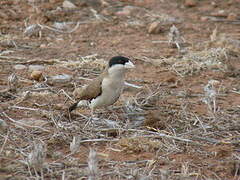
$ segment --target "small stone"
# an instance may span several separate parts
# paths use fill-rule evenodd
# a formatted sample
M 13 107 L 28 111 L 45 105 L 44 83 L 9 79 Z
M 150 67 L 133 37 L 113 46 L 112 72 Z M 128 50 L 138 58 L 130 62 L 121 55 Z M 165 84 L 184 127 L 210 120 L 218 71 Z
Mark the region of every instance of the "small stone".
M 72 77 L 71 75 L 65 74 L 61 74 L 59 75 L 51 76 L 49 79 L 50 82 L 55 83 L 66 83 L 71 81 Z
M 185 0 L 185 6 L 188 7 L 195 7 L 197 4 L 196 0 Z
M 39 81 L 43 80 L 42 71 L 34 70 L 31 74 L 31 76 L 30 74 L 31 79 L 38 81 Z
M 238 18 L 237 14 L 233 13 L 230 13 L 227 17 L 228 20 L 233 21 L 237 20 Z
M 33 70 L 39 71 L 44 69 L 45 67 L 42 65 L 30 65 L 29 68 L 30 71 L 35 71 Z
M 74 9 L 78 7 L 71 2 L 67 0 L 65 0 L 62 5 L 64 7 L 62 8 L 69 9 Z
M 14 69 L 17 70 L 23 70 L 27 68 L 27 66 L 20 64 L 18 64 L 14 66 Z
M 41 43 L 40 48 L 46 48 L 48 46 L 46 44 L 42 44 Z
M 152 23 L 151 23 L 148 29 L 148 33 L 151 34 L 157 34 L 163 31 L 162 28 L 161 24 L 159 24 L 161 23 L 156 21 Z

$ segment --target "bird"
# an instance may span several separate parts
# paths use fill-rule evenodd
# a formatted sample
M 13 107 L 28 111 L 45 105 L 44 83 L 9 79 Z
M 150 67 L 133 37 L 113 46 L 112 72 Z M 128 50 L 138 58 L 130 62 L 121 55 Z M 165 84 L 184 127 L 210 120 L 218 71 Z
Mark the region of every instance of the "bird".
M 91 110 L 91 115 L 93 115 L 94 110 L 97 108 L 105 107 L 106 108 L 111 105 L 115 103 L 119 98 L 123 90 L 125 81 L 125 75 L 128 70 L 128 69 L 135 68 L 135 66 L 132 61 L 128 58 L 123 56 L 113 56 L 109 61 L 104 71 L 99 76 L 94 79 L 88 84 L 83 87 L 79 93 L 76 102 L 69 107 L 68 110 L 70 112 L 74 110 L 81 105 L 81 102 L 86 99 Z

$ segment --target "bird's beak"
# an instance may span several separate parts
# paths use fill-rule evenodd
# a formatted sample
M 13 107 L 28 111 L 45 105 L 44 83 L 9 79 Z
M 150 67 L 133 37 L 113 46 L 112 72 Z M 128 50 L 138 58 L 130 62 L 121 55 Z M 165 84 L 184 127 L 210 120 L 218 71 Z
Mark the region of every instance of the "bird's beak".
M 125 63 L 124 67 L 127 68 L 135 68 L 135 65 L 130 61 L 126 63 Z

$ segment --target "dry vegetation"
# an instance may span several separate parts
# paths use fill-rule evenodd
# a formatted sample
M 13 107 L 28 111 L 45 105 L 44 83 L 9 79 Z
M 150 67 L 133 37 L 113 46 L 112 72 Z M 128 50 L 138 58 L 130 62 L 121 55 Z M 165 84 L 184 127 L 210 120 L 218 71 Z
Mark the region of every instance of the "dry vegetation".
M 240 29 L 239 0 L 223 1 L 210 1 L 144 0 L 120 0 L 116 1 L 104 0 L 30 0 L 26 1 L 14 0 L 0 0 L 0 158 L 0 179 L 127 179 L 146 180 L 150 179 L 173 180 L 232 179 L 236 180 L 240 178 L 240 124 Z M 73 92 L 99 74 L 104 67 L 107 59 L 117 54 L 122 54 L 132 58 L 138 68 L 128 73 L 127 80 L 132 86 L 127 85 L 123 95 L 110 111 L 101 109 L 97 113 L 97 117 L 91 120 L 89 108 L 79 109 L 70 116 L 63 112 L 74 100 Z

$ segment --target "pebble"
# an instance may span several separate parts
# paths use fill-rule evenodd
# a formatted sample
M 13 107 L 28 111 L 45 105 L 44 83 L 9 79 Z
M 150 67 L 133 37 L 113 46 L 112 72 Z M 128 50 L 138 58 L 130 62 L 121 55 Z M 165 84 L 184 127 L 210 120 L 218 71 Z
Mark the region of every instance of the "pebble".
M 36 70 L 37 71 L 44 70 L 45 67 L 42 65 L 30 65 L 29 68 L 30 71 L 35 71 Z
M 185 0 L 185 3 L 184 3 L 186 7 L 195 7 L 197 4 L 196 0 Z
M 238 20 L 238 18 L 237 14 L 233 13 L 229 13 L 229 16 L 228 14 L 227 19 L 231 21 Z
M 20 64 L 18 64 L 14 66 L 14 69 L 17 70 L 23 70 L 27 68 L 27 66 Z
M 61 74 L 59 75 L 51 76 L 49 79 L 50 82 L 55 83 L 66 83 L 71 81 L 72 77 L 71 75 L 65 74 Z
M 151 34 L 157 34 L 163 31 L 162 28 L 161 24 L 159 24 L 161 23 L 156 21 L 152 23 L 151 23 L 149 27 L 148 28 L 148 33 Z
M 34 70 L 33 72 L 32 70 L 31 76 L 30 74 L 31 79 L 38 81 L 44 80 L 43 79 L 42 71 Z
M 65 0 L 62 5 L 64 7 L 62 8 L 69 9 L 74 9 L 78 7 L 70 1 L 66 0 Z

